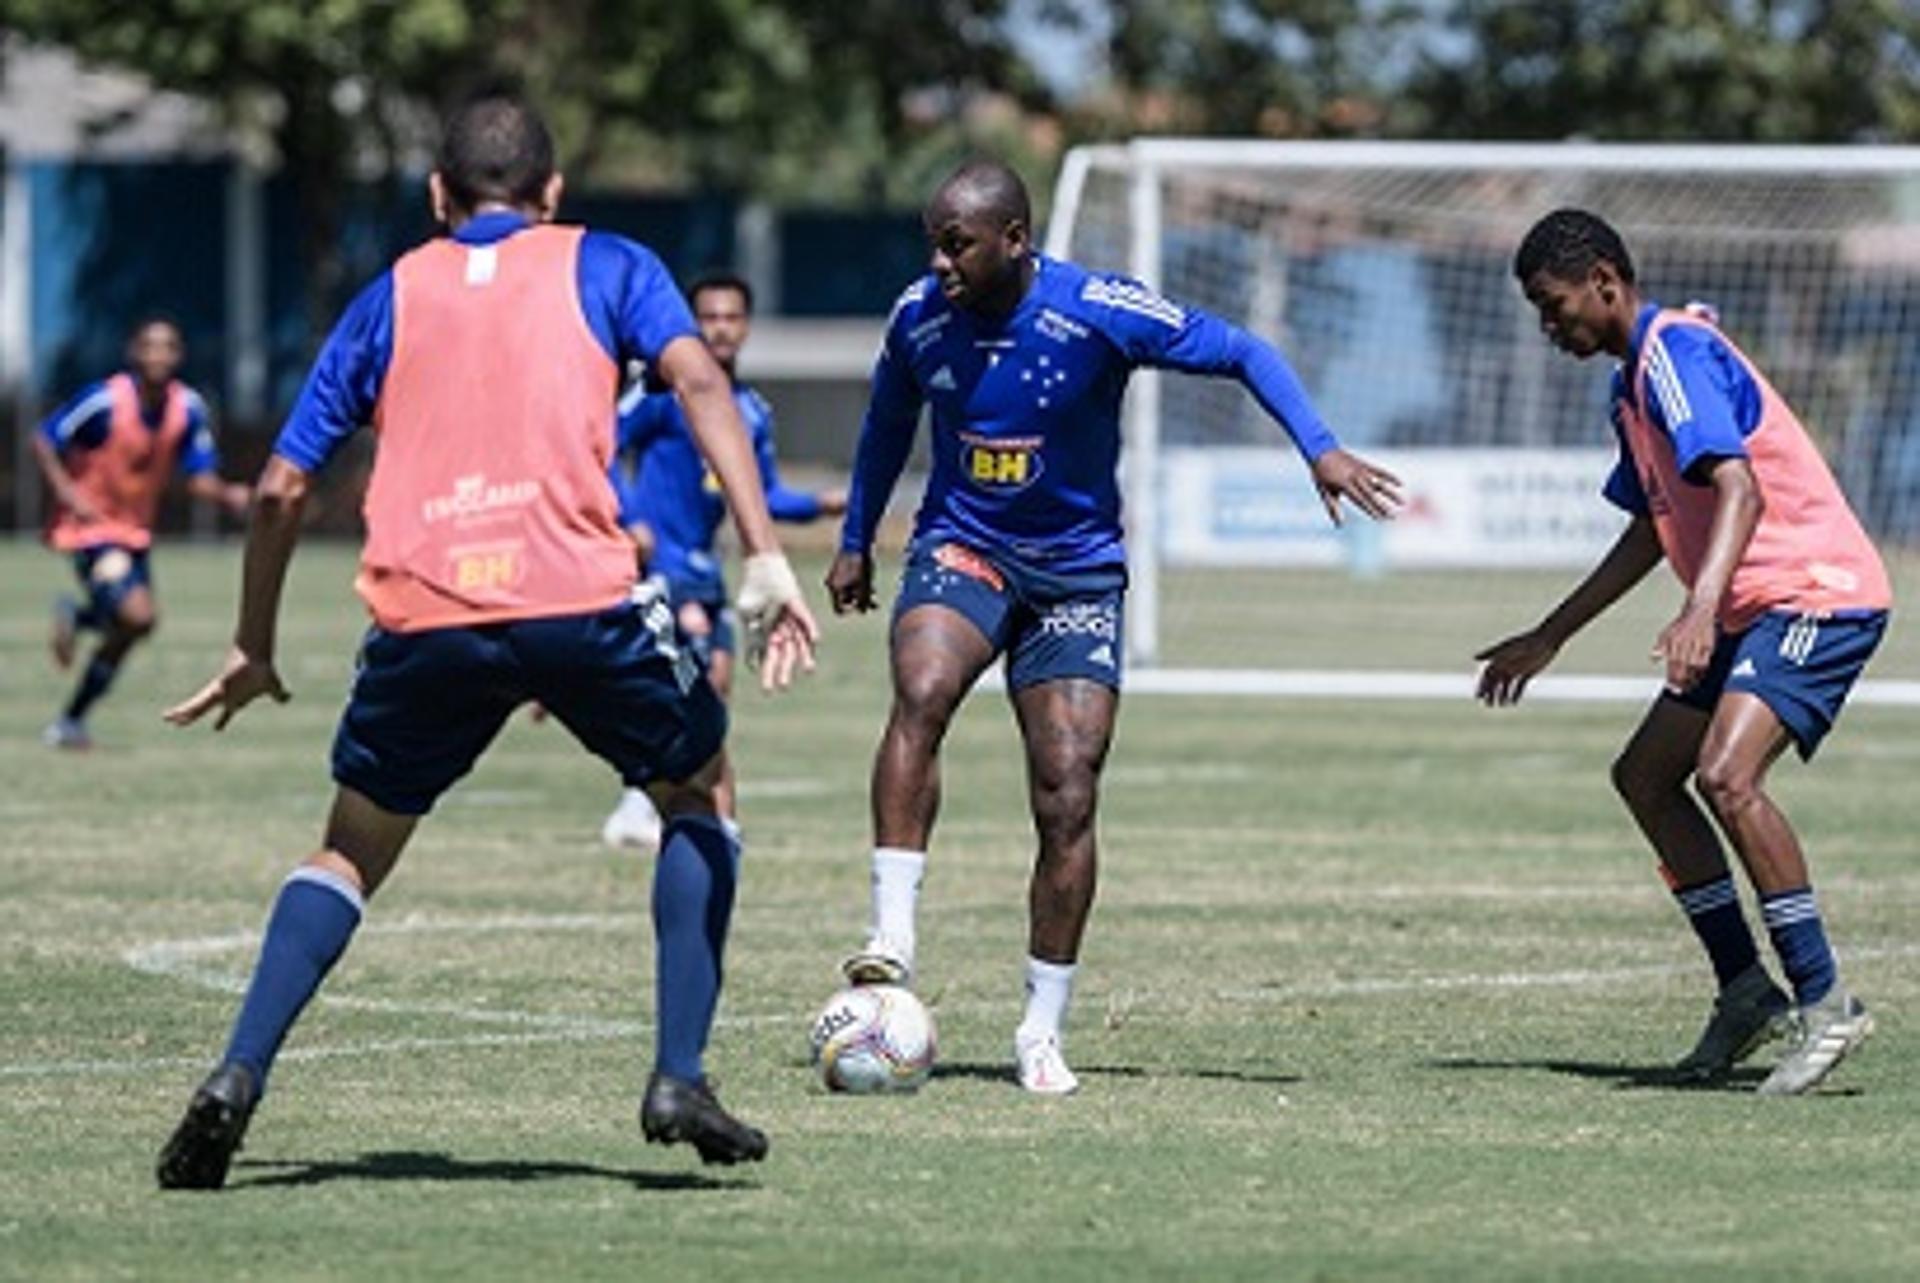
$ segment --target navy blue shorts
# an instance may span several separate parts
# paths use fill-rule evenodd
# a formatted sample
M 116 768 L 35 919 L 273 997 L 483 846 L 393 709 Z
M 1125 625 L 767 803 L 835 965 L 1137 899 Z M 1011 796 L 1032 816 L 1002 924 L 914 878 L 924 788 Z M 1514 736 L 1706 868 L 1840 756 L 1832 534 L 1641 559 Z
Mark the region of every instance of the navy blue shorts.
M 1810 759 L 1838 717 L 1850 690 L 1882 639 L 1888 619 L 1886 610 L 1838 612 L 1824 616 L 1783 611 L 1769 611 L 1742 633 L 1721 634 L 1707 670 L 1698 683 L 1684 693 L 1667 696 L 1702 711 L 1712 712 L 1724 692 L 1743 691 L 1756 695 L 1768 706 L 1791 736 L 1802 759 Z
M 726 711 L 697 660 L 674 643 L 670 612 L 663 602 L 628 603 L 594 614 L 407 633 L 370 629 L 362 645 L 356 679 L 331 752 L 334 779 L 396 814 L 425 815 L 444 791 L 468 772 L 516 708 L 536 699 L 590 751 L 610 763 L 628 786 L 691 777 L 721 748 L 727 725 Z
M 104 544 L 75 551 L 72 555 L 75 572 L 87 596 L 89 612 L 98 626 L 106 627 L 117 617 L 125 598 L 138 588 L 151 588 L 152 580 L 148 551 L 117 544 Z
M 1123 572 L 1105 569 L 1080 576 L 1044 575 L 950 541 L 932 540 L 913 545 L 908 554 L 893 617 L 894 625 L 909 610 L 928 604 L 946 606 L 969 620 L 991 644 L 996 655 L 1005 653 L 1008 688 L 1015 691 L 1052 680 L 1083 678 L 1120 690 L 1124 657 Z

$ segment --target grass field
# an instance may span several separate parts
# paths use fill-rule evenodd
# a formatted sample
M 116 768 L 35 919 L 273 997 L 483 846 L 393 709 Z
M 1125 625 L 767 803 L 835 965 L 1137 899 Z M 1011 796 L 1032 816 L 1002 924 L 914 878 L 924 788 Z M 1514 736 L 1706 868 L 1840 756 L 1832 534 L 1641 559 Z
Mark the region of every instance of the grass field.
M 817 677 L 785 701 L 746 697 L 736 722 L 749 860 L 713 1064 L 729 1103 L 775 1138 L 767 1164 L 729 1172 L 642 1144 L 632 1115 L 652 1046 L 645 862 L 597 846 L 614 782 L 556 729 L 518 722 L 423 829 L 342 966 L 294 1036 L 225 1195 L 160 1195 L 152 1155 L 223 1038 L 269 897 L 315 837 L 329 790 L 325 756 L 361 623 L 343 547 L 302 551 L 281 637 L 293 704 L 251 711 L 222 736 L 163 728 L 156 709 L 209 674 L 228 631 L 237 549 L 164 548 L 157 561 L 164 625 L 93 722 L 100 749 L 75 759 L 40 749 L 35 735 L 65 690 L 42 652 L 45 605 L 66 571 L 50 554 L 0 547 L 0 1278 L 28 1279 L 1453 1279 L 1920 1278 L 1914 1207 L 1920 1184 L 1920 870 L 1913 865 L 1920 711 L 1858 707 L 1812 771 L 1784 765 L 1776 788 L 1800 824 L 1850 977 L 1882 1019 L 1878 1039 L 1811 1100 L 1759 1101 L 1750 1069 L 1724 1090 L 1673 1090 L 1655 1072 L 1690 1041 L 1709 997 L 1706 971 L 1605 777 L 1634 707 L 1538 705 L 1496 715 L 1468 704 L 1131 699 L 1105 790 L 1104 875 L 1069 1041 L 1085 1090 L 1058 1102 L 1024 1098 L 1004 1070 L 1018 999 L 1029 839 L 1011 723 L 999 696 L 978 696 L 955 728 L 922 919 L 923 987 L 941 1024 L 943 1064 L 917 1098 L 843 1100 L 818 1090 L 804 1062 L 804 1027 L 865 920 L 866 776 L 884 705 L 879 621 L 833 622 Z M 1233 585 L 1182 612 L 1245 637 L 1231 663 L 1445 667 L 1539 613 L 1564 575 L 1346 580 L 1333 576 L 1276 578 L 1265 601 Z M 1636 673 L 1672 595 L 1649 586 L 1564 658 L 1568 671 Z M 1920 677 L 1920 648 L 1897 630 L 1874 676 Z

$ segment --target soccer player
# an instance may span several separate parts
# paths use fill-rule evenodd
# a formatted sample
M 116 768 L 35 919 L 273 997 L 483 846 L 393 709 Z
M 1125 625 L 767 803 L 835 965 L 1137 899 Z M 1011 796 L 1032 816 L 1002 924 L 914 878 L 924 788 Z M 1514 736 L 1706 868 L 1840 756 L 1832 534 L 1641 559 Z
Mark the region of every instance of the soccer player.
M 257 697 L 288 698 L 274 665 L 277 606 L 312 475 L 364 421 L 381 436 L 365 505 L 368 533 L 357 586 L 374 619 L 332 751 L 336 793 L 321 846 L 290 875 L 278 896 L 229 1045 L 161 1153 L 156 1174 L 163 1188 L 218 1188 L 258 1103 L 283 1037 L 345 947 L 423 814 L 474 763 L 514 708 L 534 697 L 630 784 L 650 788 L 668 822 L 653 883 L 659 1038 L 640 1118 L 650 1142 L 691 1142 L 706 1162 L 761 1159 L 767 1139 L 723 1109 L 706 1082 L 701 1061 L 718 997 L 738 856 L 713 811 L 726 713 L 692 657 L 672 645 L 668 613 L 631 600 L 636 565 L 607 480 L 618 373 L 627 358 L 646 360 L 679 395 L 731 501 L 747 557 L 740 605 L 753 659 L 763 644 L 762 685 L 775 689 L 810 662 L 815 627 L 773 533 L 729 391 L 657 257 L 624 238 L 549 223 L 563 190 L 544 123 L 517 97 L 479 97 L 451 116 L 429 188 L 435 215 L 451 232 L 403 256 L 354 300 L 328 340 L 263 473 L 248 538 L 236 638 L 219 675 L 166 716 L 182 726 L 218 709 L 217 729 Z
M 634 537 L 644 572 L 662 577 L 684 640 L 707 660 L 709 679 L 723 700 L 728 699 L 737 639 L 714 542 L 727 509 L 714 475 L 698 449 L 677 398 L 668 393 L 649 393 L 638 381 L 620 403 L 619 448 L 612 475 L 621 498 L 621 520 Z M 751 329 L 752 291 L 747 281 L 730 274 L 713 274 L 697 281 L 687 294 L 703 340 L 730 380 L 734 401 L 752 440 L 767 505 L 775 520 L 801 524 L 845 512 L 845 495 L 836 490 L 813 493 L 784 487 L 776 466 L 772 408 L 758 390 L 737 377 L 737 359 Z M 629 788 L 603 826 L 602 837 L 610 845 L 657 846 L 661 821 L 644 790 Z M 731 824 L 735 813 L 731 770 L 717 789 L 721 815 Z
M 61 749 L 86 749 L 92 744 L 85 720 L 90 709 L 110 688 L 126 655 L 157 626 L 149 559 L 153 526 L 169 478 L 177 469 L 194 498 L 218 504 L 237 515 L 245 513 L 250 494 L 248 486 L 222 482 L 208 411 L 200 395 L 175 377 L 185 356 L 183 334 L 171 319 L 150 317 L 137 324 L 128 339 L 127 369 L 86 387 L 44 422 L 34 441 L 36 456 L 56 503 L 46 540 L 52 548 L 71 556 L 86 600 L 63 596 L 55 602 L 50 650 L 63 671 L 72 665 L 80 631 L 97 631 L 101 637 L 62 713 L 43 732 L 44 743 Z
M 931 472 L 907 557 L 891 630 L 892 709 L 872 768 L 872 915 L 868 945 L 843 965 L 853 983 L 909 983 L 914 969 L 916 904 L 939 799 L 938 749 L 955 710 L 986 667 L 1002 654 L 1025 753 L 1038 851 L 1031 883 L 1025 1012 L 1013 1042 L 1019 1080 L 1028 1091 L 1060 1095 L 1078 1086 L 1062 1054 L 1062 1026 L 1095 887 L 1097 786 L 1115 720 L 1123 659 L 1122 598 L 1126 577 L 1116 473 L 1121 399 L 1131 369 L 1152 366 L 1236 378 L 1292 437 L 1334 522 L 1343 496 L 1377 519 L 1400 502 L 1396 478 L 1340 449 L 1284 359 L 1271 346 L 1219 318 L 1164 298 L 1139 283 L 1042 256 L 1031 245 L 1029 199 L 1019 175 L 1001 163 L 966 163 L 943 182 L 924 211 L 932 272 L 906 288 L 895 307 L 873 375 L 871 403 L 861 432 L 840 549 L 826 580 L 836 613 L 875 608 L 871 543 L 926 406 L 931 407 Z
M 1640 293 L 1629 251 L 1613 227 L 1587 211 L 1562 208 L 1530 229 L 1514 257 L 1514 274 L 1552 343 L 1580 360 L 1604 352 L 1618 359 L 1610 397 L 1620 456 L 1604 495 L 1632 515 L 1628 527 L 1589 575 L 1538 626 L 1480 651 L 1479 697 L 1490 705 L 1512 705 L 1570 637 L 1666 559 L 1687 589 L 1684 606 L 1654 642 L 1665 668 L 1665 686 L 1612 768 L 1614 784 L 1658 855 L 1665 880 L 1711 961 L 1720 989 L 1703 1033 L 1675 1068 L 1682 1078 L 1717 1079 L 1783 1028 L 1796 1036 L 1758 1090 L 1767 1096 L 1807 1093 L 1869 1035 L 1873 1019 L 1838 977 L 1799 840 L 1765 787 L 1770 767 L 1789 745 L 1811 759 L 1884 631 L 1892 595 L 1881 561 L 1795 413 L 1703 308 L 1666 310 Z M 1793 997 L 1789 1001 L 1760 959 L 1709 812 L 1742 861 Z

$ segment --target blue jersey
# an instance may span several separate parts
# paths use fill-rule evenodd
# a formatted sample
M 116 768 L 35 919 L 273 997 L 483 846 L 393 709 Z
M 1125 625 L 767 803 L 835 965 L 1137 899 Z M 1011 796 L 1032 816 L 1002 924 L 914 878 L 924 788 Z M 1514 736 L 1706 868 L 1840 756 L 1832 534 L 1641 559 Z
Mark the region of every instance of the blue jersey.
M 670 392 L 648 394 L 637 384 L 619 404 L 619 450 L 613 465 L 613 482 L 620 496 L 622 524 L 646 523 L 656 538 L 650 570 L 665 576 L 676 598 L 716 602 L 724 600 L 724 586 L 713 544 L 726 512 L 724 495 L 695 441 L 677 397 Z M 809 522 L 821 515 L 815 496 L 783 487 L 777 473 L 771 406 L 753 387 L 735 382 L 732 396 L 751 440 L 770 514 L 778 521 Z
M 1678 321 L 1665 327 L 1645 353 L 1643 387 L 1627 389 L 1627 370 L 1640 368 L 1648 327 L 1662 309 L 1657 303 L 1647 303 L 1637 316 L 1626 361 L 1613 373 L 1610 404 L 1617 407 L 1628 396 L 1645 408 L 1653 423 L 1672 439 L 1677 467 L 1683 478 L 1702 484 L 1700 465 L 1714 459 L 1746 456 L 1745 440 L 1761 423 L 1763 400 L 1761 390 L 1741 360 L 1711 326 Z M 1650 515 L 1650 506 L 1616 413 L 1615 428 L 1621 454 L 1602 491 L 1611 502 L 1634 515 Z
M 318 470 L 357 429 L 371 418 L 393 351 L 394 318 L 392 273 L 377 276 L 351 303 L 328 338 L 275 445 L 275 452 L 309 473 Z M 699 337 L 691 313 L 663 263 L 647 248 L 617 235 L 588 231 L 581 238 L 576 271 L 583 321 L 618 367 L 631 358 L 651 362 L 676 338 Z M 461 244 L 480 245 L 496 243 L 531 225 L 521 214 L 493 210 L 470 219 L 452 234 Z
M 107 438 L 112 416 L 112 396 L 105 380 L 89 384 L 41 423 L 40 434 L 60 454 L 97 449 Z M 197 390 L 183 386 L 188 421 L 177 459 L 180 474 L 190 477 L 216 472 L 219 458 L 206 405 Z M 150 429 L 158 431 L 165 416 L 164 400 L 158 412 L 141 405 L 141 421 Z
M 1271 346 L 1224 320 L 1164 298 L 1136 281 L 1037 255 L 1032 286 L 1016 308 L 1005 317 L 986 317 L 951 305 L 931 275 L 906 288 L 895 307 L 874 372 L 871 400 L 858 445 L 841 548 L 865 553 L 909 453 L 923 404 L 931 407 L 931 472 L 916 523 L 916 538 L 949 539 L 1067 573 L 1124 565 L 1117 470 L 1122 396 L 1131 370 L 1144 366 L 1235 377 L 1280 422 L 1309 461 L 1338 446 L 1288 364 Z

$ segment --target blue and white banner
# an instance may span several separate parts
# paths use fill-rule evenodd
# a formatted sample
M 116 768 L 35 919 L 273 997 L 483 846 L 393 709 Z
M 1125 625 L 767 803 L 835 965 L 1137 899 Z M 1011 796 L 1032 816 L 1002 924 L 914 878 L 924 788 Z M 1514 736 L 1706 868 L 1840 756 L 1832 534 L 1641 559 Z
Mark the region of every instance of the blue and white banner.
M 1615 456 L 1607 449 L 1413 449 L 1366 451 L 1368 458 L 1396 473 L 1405 484 L 1406 508 L 1396 520 L 1373 528 L 1366 518 L 1350 510 L 1344 531 L 1332 527 L 1299 457 L 1281 448 L 1165 449 L 1160 458 L 1161 552 L 1169 565 L 1313 566 L 1374 559 L 1395 567 L 1549 567 L 1585 565 L 1598 558 L 1623 529 L 1627 518 L 1599 495 Z

